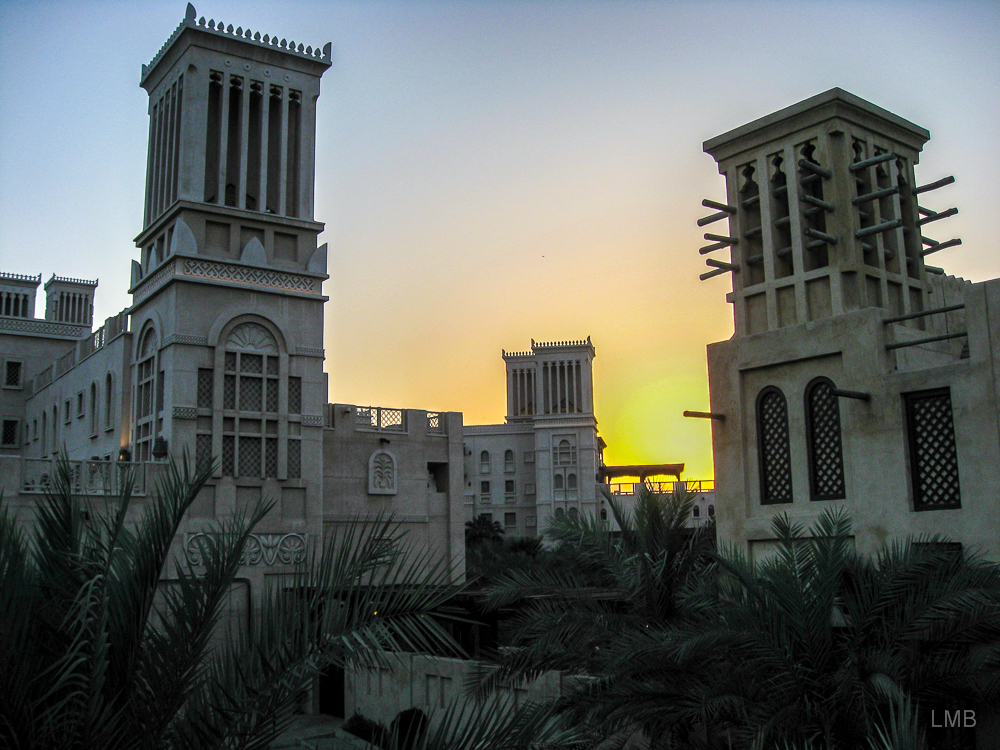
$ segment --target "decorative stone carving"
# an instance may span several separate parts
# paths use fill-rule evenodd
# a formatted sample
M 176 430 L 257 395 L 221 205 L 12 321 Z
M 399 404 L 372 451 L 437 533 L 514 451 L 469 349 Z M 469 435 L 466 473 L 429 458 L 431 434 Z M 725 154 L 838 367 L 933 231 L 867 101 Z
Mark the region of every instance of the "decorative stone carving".
M 175 223 L 170 245 L 169 255 L 188 254 L 197 254 L 198 250 L 195 238 L 190 228 L 181 216 Z
M 320 427 L 324 426 L 324 418 L 320 415 L 303 415 L 301 418 L 301 424 L 304 426 Z
M 293 565 L 306 561 L 308 534 L 302 533 L 270 533 L 268 534 L 251 534 L 248 538 L 239 562 L 243 565 L 257 565 L 262 563 L 268 566 L 276 564 Z M 205 546 L 216 543 L 209 534 L 201 532 L 188 535 L 185 547 L 185 551 L 189 564 L 198 566 L 204 563 L 203 553 Z
M 163 285 L 168 279 L 174 275 L 175 267 L 175 263 L 171 262 L 166 265 L 154 274 L 145 280 L 139 288 L 133 294 L 135 301 L 139 301 L 147 297 Z
M 311 278 L 293 274 L 267 270 L 254 267 L 199 260 L 184 260 L 184 274 L 189 276 L 222 280 L 317 294 L 319 293 L 318 282 Z
M 177 344 L 208 345 L 208 337 L 182 334 L 172 334 L 164 338 L 164 346 L 176 343 Z
M 393 454 L 386 450 L 380 449 L 372 454 L 369 460 L 368 483 L 368 494 L 375 495 L 397 495 L 397 463 Z
M 295 354 L 299 356 L 305 356 L 325 358 L 325 349 L 302 347 L 297 347 L 295 350 Z
M 229 336 L 226 343 L 226 348 L 249 352 L 274 355 L 278 354 L 278 347 L 274 338 L 267 329 L 257 323 L 245 323 L 236 327 Z
M 312 255 L 307 264 L 306 270 L 313 273 L 327 274 L 327 267 L 328 247 L 326 243 L 317 248 Z
M 85 327 L 71 324 L 55 323 L 48 321 L 33 319 L 6 318 L 0 318 L 0 329 L 40 334 L 46 334 L 58 336 L 67 336 L 76 338 L 85 331 Z
M 244 263 L 252 265 L 267 265 L 267 259 L 265 250 L 259 239 L 252 236 L 243 249 L 240 260 Z
M 193 407 L 174 406 L 173 408 L 172 415 L 174 419 L 195 419 L 197 416 L 197 409 Z

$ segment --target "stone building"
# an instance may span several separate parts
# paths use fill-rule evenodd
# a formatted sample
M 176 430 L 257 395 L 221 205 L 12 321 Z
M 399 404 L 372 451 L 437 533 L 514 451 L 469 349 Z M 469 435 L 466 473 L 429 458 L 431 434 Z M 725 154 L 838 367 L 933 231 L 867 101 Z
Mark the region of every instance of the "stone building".
M 551 515 L 598 513 L 597 479 L 603 460 L 604 441 L 598 434 L 594 415 L 592 361 L 596 353 L 588 336 L 586 340 L 545 343 L 532 341 L 530 352 L 502 352 L 506 364 L 507 414 L 504 424 L 467 426 L 464 431 L 465 473 L 465 501 L 468 519 L 484 514 L 491 520 L 500 521 L 508 535 L 536 536 Z
M 711 480 L 678 484 L 684 463 L 617 466 L 607 466 L 602 455 L 607 444 L 598 432 L 594 408 L 593 359 L 596 351 L 589 337 L 585 341 L 531 342 L 530 352 L 501 352 L 506 366 L 507 414 L 504 424 L 468 425 L 464 427 L 465 505 L 467 521 L 480 516 L 500 523 L 507 536 L 541 536 L 550 518 L 586 514 L 609 522 L 614 531 L 618 529 L 606 501 L 606 493 L 613 494 L 624 508 L 632 510 L 640 484 L 647 483 L 655 492 L 670 493 L 683 488 L 696 493 L 691 525 L 700 525 L 715 515 L 714 497 Z
M 709 259 L 704 278 L 731 273 L 735 336 L 708 346 L 708 351 L 712 425 L 720 539 L 743 545 L 751 554 L 764 553 L 772 543 L 771 518 L 784 511 L 807 525 L 828 507 L 843 506 L 853 517 L 856 548 L 870 552 L 892 537 L 940 533 L 995 558 L 1000 554 L 997 515 L 1000 479 L 993 468 L 1000 462 L 998 394 L 1000 279 L 972 285 L 924 262 L 927 256 L 961 243 L 947 236 L 946 220 L 958 210 L 924 207 L 925 200 L 941 207 L 950 177 L 919 185 L 914 171 L 929 132 L 843 90 L 833 89 L 705 142 L 726 181 L 726 203 L 704 202 L 717 212 L 698 222 L 704 227 L 728 219 L 729 231 L 710 230 L 702 254 L 728 250 L 728 260 Z
M 464 520 L 461 516 L 461 414 L 328 405 L 323 343 L 327 246 L 316 246 L 323 224 L 313 218 L 316 109 L 321 77 L 331 64 L 331 45 L 313 48 L 199 19 L 189 4 L 186 16 L 143 72 L 140 85 L 149 93 L 149 144 L 143 227 L 136 240 L 140 258 L 132 262 L 131 306 L 92 331 L 92 301 L 97 282 L 53 277 L 46 285 L 45 319 L 33 317 L 39 277 L 0 273 L 0 355 L 4 381 L 0 394 L 0 486 L 26 519 L 51 480 L 57 454 L 70 459 L 75 489 L 82 495 L 101 495 L 106 487 L 115 488 L 125 465 L 138 471 L 137 508 L 141 508 L 166 457 L 190 456 L 200 468 L 218 462 L 213 476 L 189 513 L 176 543 L 192 557 L 205 520 L 224 518 L 267 497 L 278 504 L 250 538 L 244 574 L 254 586 L 286 571 L 336 523 L 371 513 L 393 511 L 415 538 L 460 567 L 464 556 Z

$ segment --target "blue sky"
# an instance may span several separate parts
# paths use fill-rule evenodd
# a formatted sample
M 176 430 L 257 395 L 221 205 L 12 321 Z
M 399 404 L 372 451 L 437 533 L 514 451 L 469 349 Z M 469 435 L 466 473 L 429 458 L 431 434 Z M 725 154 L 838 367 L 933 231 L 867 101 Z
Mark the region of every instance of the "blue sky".
M 1000 2 L 335 2 L 221 2 L 197 3 L 198 14 L 316 46 L 333 42 L 335 64 L 324 76 L 318 114 L 316 215 L 331 249 L 326 338 L 332 401 L 465 411 L 467 423 L 501 421 L 505 404 L 500 348 L 523 350 L 530 340 L 594 338 L 597 414 L 612 462 L 686 461 L 692 479 L 712 473 L 707 425 L 680 417 L 681 410 L 707 408 L 705 345 L 733 333 L 726 276 L 700 283 L 701 198 L 722 198 L 724 183 L 700 145 L 707 138 L 837 85 L 925 127 L 933 134 L 916 173 L 922 183 L 954 173 L 958 183 L 926 199 L 931 208 L 960 207 L 943 232 L 965 241 L 933 262 L 974 281 L 1000 276 L 996 220 L 1000 197 Z M 100 278 L 96 315 L 101 319 L 127 306 L 128 273 L 142 214 L 148 105 L 138 75 L 184 15 L 183 2 L 0 2 L 0 268 L 9 271 Z

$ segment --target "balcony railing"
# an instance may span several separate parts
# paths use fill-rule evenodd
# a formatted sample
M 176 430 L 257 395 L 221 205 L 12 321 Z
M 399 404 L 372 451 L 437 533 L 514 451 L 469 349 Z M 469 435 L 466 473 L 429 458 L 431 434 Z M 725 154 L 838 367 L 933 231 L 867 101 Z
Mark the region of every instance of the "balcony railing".
M 369 406 L 371 407 L 357 407 L 356 414 L 356 428 L 363 430 L 373 430 L 399 432 L 406 432 L 405 413 L 402 409 L 397 409 Z
M 70 477 L 70 488 L 75 495 L 95 495 L 118 494 L 124 486 L 124 481 L 131 471 L 134 475 L 133 494 L 145 494 L 148 482 L 149 464 L 143 463 L 96 461 L 69 461 Z M 52 459 L 24 459 L 22 465 L 22 490 L 27 493 L 43 493 L 53 489 L 59 461 Z
M 654 493 L 669 494 L 676 490 L 685 490 L 691 493 L 705 493 L 714 491 L 714 480 L 687 480 L 682 482 L 666 481 L 657 482 L 649 481 L 645 483 Z M 636 495 L 639 487 L 644 483 L 616 483 L 607 485 L 612 495 Z

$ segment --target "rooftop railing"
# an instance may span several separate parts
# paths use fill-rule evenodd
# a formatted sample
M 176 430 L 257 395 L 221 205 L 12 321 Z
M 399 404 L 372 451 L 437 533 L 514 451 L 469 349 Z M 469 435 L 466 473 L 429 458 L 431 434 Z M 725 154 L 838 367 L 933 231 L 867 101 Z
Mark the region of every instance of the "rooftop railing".
M 139 495 L 146 494 L 150 470 L 150 465 L 145 463 L 85 460 L 87 461 L 69 461 L 71 491 L 76 495 L 98 496 L 119 494 L 125 485 L 125 479 L 130 475 L 134 476 L 133 493 Z M 45 493 L 54 489 L 56 473 L 58 469 L 58 459 L 23 459 L 21 477 L 22 491 L 26 493 Z

